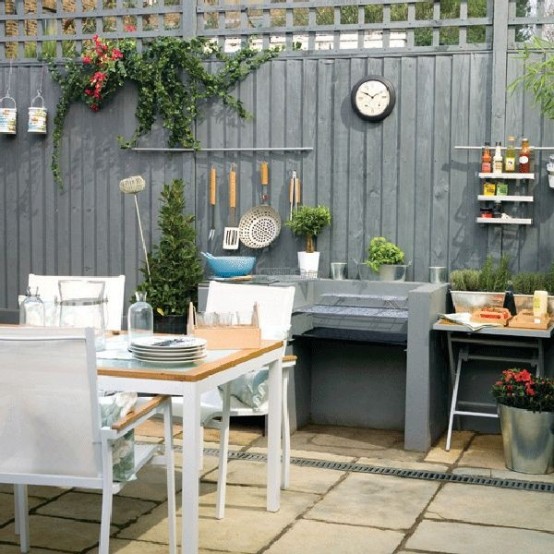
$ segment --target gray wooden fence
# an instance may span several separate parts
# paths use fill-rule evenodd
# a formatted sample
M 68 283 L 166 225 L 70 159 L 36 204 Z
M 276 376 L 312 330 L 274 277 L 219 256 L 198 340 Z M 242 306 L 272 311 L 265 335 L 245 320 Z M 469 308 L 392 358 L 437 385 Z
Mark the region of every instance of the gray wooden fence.
M 142 258 L 134 202 L 119 191 L 119 180 L 130 175 L 143 174 L 148 188 L 138 196 L 148 244 L 156 242 L 159 195 L 162 185 L 177 177 L 185 180 L 187 209 L 196 215 L 198 248 L 222 255 L 222 233 L 228 217 L 227 175 L 232 163 L 237 164 L 240 214 L 260 202 L 259 163 L 269 162 L 271 203 L 286 221 L 289 215 L 288 182 L 291 170 L 297 170 L 303 185 L 303 204 L 328 204 L 333 214 L 333 225 L 319 236 L 317 246 L 321 253 L 320 277 L 327 277 L 330 261 L 347 261 L 350 276 L 357 277 L 356 262 L 364 259 L 370 238 L 382 234 L 401 245 L 411 262 L 410 279 L 427 281 L 429 266 L 444 265 L 450 269 L 479 265 L 487 255 L 509 254 L 515 270 L 545 270 L 553 260 L 554 191 L 548 188 L 545 166 L 549 150 L 535 150 L 536 181 L 529 187 L 536 200 L 529 208 L 533 226 L 485 226 L 474 222 L 479 212 L 479 150 L 455 147 L 480 145 L 487 141 L 506 141 L 506 135 L 527 136 L 534 147 L 554 147 L 554 126 L 542 116 L 522 90 L 508 96 L 505 85 L 522 73 L 522 63 L 515 50 L 519 30 L 553 22 L 544 12 L 522 18 L 516 14 L 516 2 L 489 1 L 485 18 L 467 17 L 467 2 L 463 1 L 459 24 L 484 26 L 484 43 L 465 44 L 465 32 L 455 45 L 432 44 L 416 46 L 413 38 L 402 48 L 392 48 L 389 42 L 381 48 L 342 48 L 333 25 L 317 30 L 313 6 L 322 2 L 283 2 L 278 7 L 307 9 L 307 24 L 296 33 L 308 33 L 313 44 L 329 31 L 334 47 L 326 51 L 308 49 L 286 54 L 262 67 L 239 85 L 235 93 L 255 116 L 250 122 L 241 120 L 216 103 L 207 107 L 206 116 L 194 130 L 204 149 L 198 152 L 167 150 L 164 132 L 159 126 L 133 150 L 119 150 L 115 137 L 132 135 L 137 91 L 129 86 L 96 115 L 82 105 L 73 105 L 66 123 L 62 159 L 65 188 L 59 191 L 50 172 L 52 137 L 27 133 L 27 107 L 40 88 L 52 121 L 59 90 L 41 63 L 26 59 L 0 60 L 0 92 L 3 97 L 12 70 L 11 93 L 18 103 L 17 135 L 0 135 L 0 310 L 15 310 L 17 295 L 23 293 L 28 273 L 99 275 L 126 273 L 129 296 L 140 278 L 138 268 Z M 398 100 L 391 116 L 374 125 L 358 118 L 351 108 L 350 93 L 355 82 L 369 74 L 383 75 L 395 85 Z M 286 227 L 270 248 L 254 251 L 241 247 L 240 253 L 257 255 L 257 272 L 285 272 L 297 268 L 296 253 L 303 245 Z M 218 173 L 216 240 L 208 246 L 208 173 L 213 165 Z M 196 15 L 230 8 L 224 3 L 199 2 Z M 411 10 L 419 2 L 409 1 L 408 39 L 419 24 Z M 269 8 L 277 5 L 265 1 L 260 21 L 270 26 Z M 440 36 L 441 18 L 437 18 L 431 37 Z M 515 204 L 505 209 L 515 216 L 522 208 Z M 344 2 L 323 2 L 334 5 L 334 18 Z M 390 10 L 398 1 L 378 2 Z M 10 18 L 0 12 L 0 27 Z M 206 34 L 221 35 L 221 30 L 203 30 Z M 394 28 L 389 18 L 381 27 Z M 268 29 L 262 37 L 276 36 Z M 356 22 L 351 27 L 373 25 Z

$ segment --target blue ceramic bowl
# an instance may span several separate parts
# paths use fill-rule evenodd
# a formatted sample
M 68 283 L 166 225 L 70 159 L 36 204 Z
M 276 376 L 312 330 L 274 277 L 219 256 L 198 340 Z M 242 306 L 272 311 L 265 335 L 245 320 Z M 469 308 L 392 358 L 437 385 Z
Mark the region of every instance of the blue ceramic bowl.
M 203 253 L 209 267 L 213 274 L 217 277 L 228 278 L 242 276 L 250 274 L 254 267 L 256 260 L 255 256 L 214 256 Z

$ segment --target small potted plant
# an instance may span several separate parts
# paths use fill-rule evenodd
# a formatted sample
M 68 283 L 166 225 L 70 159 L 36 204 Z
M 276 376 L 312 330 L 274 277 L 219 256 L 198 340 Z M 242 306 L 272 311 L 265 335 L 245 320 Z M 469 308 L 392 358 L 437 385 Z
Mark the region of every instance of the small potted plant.
M 186 316 L 190 301 L 196 301 L 198 284 L 203 280 L 203 269 L 196 243 L 196 234 L 194 226 L 194 216 L 185 214 L 184 182 L 178 178 L 169 183 L 164 185 L 161 194 L 161 205 L 157 222 L 161 231 L 159 243 L 153 246 L 140 270 L 144 276 L 144 281 L 136 287 L 138 292 L 147 292 L 147 301 L 152 306 L 154 315 L 154 332 L 186 333 Z
M 526 369 L 512 368 L 502 372 L 502 376 L 492 387 L 492 395 L 497 400 L 505 458 L 507 468 L 518 472 L 532 474 L 545 474 L 554 471 L 554 414 L 554 379 L 535 376 Z
M 404 281 L 406 276 L 406 271 L 407 265 L 404 265 L 405 255 L 404 251 L 395 244 L 384 237 L 379 236 L 371 239 L 368 249 L 368 255 L 366 263 L 374 272 L 379 273 L 379 278 L 383 280 Z
M 311 277 L 317 277 L 320 253 L 315 250 L 315 239 L 323 229 L 331 224 L 331 214 L 328 207 L 321 205 L 314 206 L 301 206 L 294 210 L 291 219 L 285 223 L 295 235 L 304 237 L 306 246 L 304 251 L 298 251 L 298 259 L 301 275 Z

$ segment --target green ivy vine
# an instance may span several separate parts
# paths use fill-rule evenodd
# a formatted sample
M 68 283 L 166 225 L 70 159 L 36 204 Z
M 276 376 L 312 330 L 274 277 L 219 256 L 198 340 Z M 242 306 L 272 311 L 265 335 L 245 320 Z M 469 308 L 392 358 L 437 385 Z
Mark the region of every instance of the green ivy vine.
M 135 131 L 129 139 L 117 137 L 121 148 L 130 148 L 136 145 L 139 138 L 149 133 L 158 117 L 168 132 L 168 146 L 199 149 L 201 145 L 194 135 L 192 127 L 201 114 L 202 105 L 208 100 L 218 100 L 245 119 L 252 117 L 241 101 L 232 95 L 230 91 L 236 84 L 263 64 L 279 55 L 280 47 L 257 50 L 248 45 L 231 54 L 224 52 L 221 47 L 205 38 L 195 38 L 184 40 L 173 37 L 160 37 L 153 41 L 139 53 L 134 40 L 104 41 L 95 36 L 80 58 L 66 61 L 61 67 L 54 59 L 48 60 L 48 66 L 53 78 L 60 86 L 61 92 L 54 119 L 52 169 L 55 182 L 62 188 L 61 154 L 64 123 L 72 103 L 82 101 L 96 112 L 128 82 L 134 82 L 138 90 L 138 101 L 135 113 L 137 124 Z M 214 73 L 208 72 L 206 62 L 216 60 L 220 66 Z

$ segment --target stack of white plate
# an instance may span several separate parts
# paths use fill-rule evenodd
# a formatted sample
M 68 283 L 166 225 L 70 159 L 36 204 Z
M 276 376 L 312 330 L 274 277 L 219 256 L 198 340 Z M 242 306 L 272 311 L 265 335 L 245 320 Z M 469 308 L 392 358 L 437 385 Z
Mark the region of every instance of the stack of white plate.
M 184 335 L 166 335 L 162 337 L 158 336 L 145 337 L 134 339 L 129 348 L 134 358 L 141 361 L 157 363 L 167 365 L 180 365 L 198 362 L 206 357 L 206 340 L 201 338 Z

